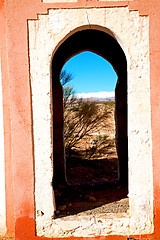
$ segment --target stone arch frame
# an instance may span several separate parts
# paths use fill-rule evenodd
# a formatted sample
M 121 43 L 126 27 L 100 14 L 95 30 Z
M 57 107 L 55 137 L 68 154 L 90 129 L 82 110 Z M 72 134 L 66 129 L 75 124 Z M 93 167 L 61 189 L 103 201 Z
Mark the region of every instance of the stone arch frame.
M 128 186 L 128 147 L 127 124 L 127 61 L 124 53 L 121 47 L 117 41 L 113 36 L 112 32 L 107 29 L 100 27 L 99 26 L 97 31 L 97 26 L 84 26 L 83 29 L 79 28 L 72 34 L 68 38 L 63 41 L 54 54 L 52 61 L 52 83 L 53 105 L 53 147 L 54 169 L 54 184 L 61 183 L 65 184 L 67 182 L 65 166 L 66 166 L 65 159 L 65 155 L 63 133 L 63 110 L 62 87 L 60 83 L 60 73 L 62 68 L 66 61 L 75 55 L 83 51 L 89 50 L 101 56 L 110 62 L 115 70 L 117 74 L 118 78 L 115 91 L 115 96 L 116 104 L 115 108 L 116 130 L 116 138 L 117 152 L 119 161 L 120 171 L 120 180 L 121 184 Z
M 148 233 L 153 231 L 153 202 L 152 167 L 150 116 L 150 97 L 149 58 L 148 45 L 149 47 L 149 24 L 148 17 L 139 16 L 138 11 L 130 12 L 127 7 L 113 8 L 87 9 L 90 22 L 98 28 L 103 27 L 112 31 L 127 53 L 128 71 L 128 101 L 129 109 L 128 116 L 130 120 L 128 128 L 129 158 L 129 174 L 130 178 L 129 185 L 129 192 L 130 214 L 125 218 L 114 217 L 114 222 L 110 219 L 112 227 L 106 226 L 101 235 L 108 235 L 108 231 L 114 234 L 130 234 Z M 49 9 L 47 15 L 39 15 L 37 20 L 29 21 L 30 76 L 31 80 L 33 116 L 34 145 L 35 173 L 35 191 L 36 213 L 36 227 L 38 235 L 53 236 L 55 230 L 56 222 L 52 220 L 52 215 L 54 210 L 52 189 L 51 184 L 53 174 L 52 170 L 52 156 L 53 152 L 52 141 L 52 132 L 51 77 L 50 66 L 52 59 L 52 53 L 55 53 L 59 45 L 72 33 L 76 31 L 77 27 L 85 28 L 87 22 L 85 9 Z M 142 172 L 138 165 L 145 166 L 145 171 Z M 105 14 L 105 18 L 100 18 L 101 14 Z M 63 221 L 58 227 L 59 228 L 63 227 Z M 79 22 L 78 14 L 82 14 Z M 116 224 L 123 227 L 115 228 Z M 140 82 L 145 81 L 145 87 Z M 43 216 L 39 214 L 42 210 Z M 78 236 L 86 236 L 84 231 L 84 234 Z M 58 28 L 53 28 L 58 25 Z M 49 220 L 50 226 L 48 224 Z

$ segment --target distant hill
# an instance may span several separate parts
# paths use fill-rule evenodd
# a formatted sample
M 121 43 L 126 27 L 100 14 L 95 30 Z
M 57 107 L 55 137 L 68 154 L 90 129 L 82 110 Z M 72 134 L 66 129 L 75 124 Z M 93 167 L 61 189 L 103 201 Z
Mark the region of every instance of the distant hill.
M 107 102 L 115 102 L 115 97 L 99 98 L 101 97 L 90 97 L 86 98 L 75 98 L 74 102 L 72 102 L 71 100 L 72 104 L 76 103 L 80 101 L 83 102 L 102 102 L 100 103 Z M 70 103 L 71 98 L 70 100 L 70 97 L 67 101 L 67 103 Z
M 89 98 L 82 98 L 80 99 L 84 102 L 115 102 L 115 97 L 103 98 L 96 98 L 93 97 Z

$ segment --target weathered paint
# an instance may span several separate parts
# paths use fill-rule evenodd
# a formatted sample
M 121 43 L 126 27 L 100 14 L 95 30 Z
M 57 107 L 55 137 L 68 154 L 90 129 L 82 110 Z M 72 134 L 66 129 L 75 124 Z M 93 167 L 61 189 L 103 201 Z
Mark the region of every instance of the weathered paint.
M 4 153 L 5 163 L 5 176 L 6 198 L 6 221 L 7 233 L 13 235 L 14 235 L 14 224 L 15 226 L 14 217 L 14 207 L 13 186 L 13 174 L 12 169 L 11 148 L 11 138 L 10 117 L 10 99 L 9 94 L 8 71 L 8 67 L 7 54 L 6 49 L 7 51 L 6 41 L 7 43 L 6 32 L 7 27 L 6 25 L 5 10 L 6 12 L 4 1 L 0 2 L 0 20 L 1 24 L 0 31 L 0 37 L 1 35 L 0 42 L 1 58 L 3 61 L 1 60 L 2 80 L 2 86 L 3 104 L 4 134 L 4 145 L 5 149 Z
M 6 232 L 6 219 L 5 196 L 5 174 L 4 157 L 4 137 L 3 120 L 3 112 L 2 95 L 2 90 L 1 73 L 1 57 L 0 59 L 0 154 L 1 152 L 0 157 L 0 192 L 0 207 L 0 235 L 5 234 Z
M 160 23 L 160 4 L 159 0 L 143 0 L 103 2 L 91 1 L 86 2 L 81 0 L 76 3 L 43 3 L 39 0 L 33 0 L 32 2 L 28 0 L 15 1 L 9 0 L 0 2 L 0 18 L 1 22 L 0 29 L 0 41 L 2 64 L 3 109 L 4 119 L 4 134 L 5 156 L 5 160 L 6 196 L 6 220 L 8 233 L 12 234 L 16 233 L 16 239 L 24 240 L 24 228 L 29 235 L 28 239 L 44 239 L 35 237 L 34 210 L 34 188 L 33 153 L 32 127 L 31 101 L 29 75 L 28 47 L 27 30 L 27 19 L 36 19 L 38 13 L 46 13 L 48 8 L 70 8 L 93 7 L 128 6 L 132 10 L 138 10 L 141 15 L 149 15 L 149 34 L 150 74 L 151 80 L 150 84 L 151 88 L 151 118 L 152 140 L 153 179 L 153 183 L 154 199 L 153 203 L 154 213 L 154 233 L 147 235 L 132 236 L 136 239 L 159 239 L 160 235 L 160 183 L 159 172 L 160 168 L 159 159 L 160 140 L 159 142 L 160 116 L 159 98 L 160 86 L 159 78 L 160 74 L 160 41 L 159 43 L 160 35 L 159 29 Z M 105 237 L 97 237 L 92 239 L 127 239 L 128 236 L 107 236 Z M 28 226 L 27 230 L 24 226 Z

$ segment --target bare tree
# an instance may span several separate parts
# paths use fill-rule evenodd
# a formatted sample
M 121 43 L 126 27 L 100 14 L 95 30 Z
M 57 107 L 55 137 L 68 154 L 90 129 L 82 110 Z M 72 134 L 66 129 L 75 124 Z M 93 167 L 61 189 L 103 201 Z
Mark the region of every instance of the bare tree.
M 61 76 L 61 81 L 63 88 L 63 97 L 64 119 L 64 130 L 65 148 L 66 156 L 70 156 L 75 150 L 79 148 L 79 142 L 83 139 L 91 136 L 94 131 L 98 132 L 99 131 L 106 128 L 108 124 L 108 119 L 111 113 L 110 108 L 108 105 L 103 104 L 103 107 L 95 102 L 85 102 L 81 99 L 78 99 L 74 90 L 72 86 L 66 86 L 66 84 L 72 80 L 73 76 L 72 74 L 68 74 L 66 71 L 62 71 Z M 92 143 L 86 151 L 86 156 L 89 158 L 97 152 L 100 154 L 107 147 L 113 146 L 113 142 L 107 138 L 109 136 L 103 136 L 99 135 Z

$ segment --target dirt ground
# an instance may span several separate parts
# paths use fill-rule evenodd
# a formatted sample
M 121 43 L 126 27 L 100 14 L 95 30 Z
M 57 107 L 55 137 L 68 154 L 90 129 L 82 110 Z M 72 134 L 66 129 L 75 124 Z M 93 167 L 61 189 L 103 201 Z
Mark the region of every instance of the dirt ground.
M 118 179 L 119 178 L 118 173 L 118 160 L 116 152 L 115 154 L 115 149 L 110 149 L 106 154 L 107 156 L 101 158 L 89 160 L 85 159 L 75 158 L 74 157 L 67 160 L 67 180 L 69 184 L 74 185 L 84 185 L 88 184 L 95 185 L 93 184 L 107 183 L 105 182 L 111 183 L 115 183 Z
M 113 152 L 112 152 L 108 158 L 101 160 L 91 160 L 86 162 L 85 160 L 70 162 L 67 171 L 68 181 L 71 185 L 65 186 L 59 185 L 56 191 L 56 197 L 57 211 L 56 217 L 63 217 L 71 215 L 92 215 L 106 213 L 124 213 L 128 212 L 129 206 L 129 200 L 127 196 L 127 189 L 124 187 L 119 185 L 118 178 L 118 160 Z
M 90 215 L 110 213 L 127 213 L 129 208 L 129 200 L 127 196 L 127 189 L 120 186 L 113 186 L 105 184 L 97 186 L 85 186 L 70 187 L 63 189 L 63 193 L 59 191 L 58 190 L 59 196 L 58 198 L 57 196 L 57 216 L 55 217 L 63 217 L 71 215 Z
M 115 140 L 114 104 L 110 106 L 109 105 L 111 113 L 105 128 L 97 132 L 93 132 L 90 137 L 79 142 L 79 157 L 73 156 L 66 160 L 66 174 L 67 178 L 68 186 L 59 185 L 55 191 L 57 208 L 56 218 L 69 216 L 72 215 L 87 215 L 109 213 L 124 213 L 128 212 L 129 206 L 129 200 L 127 196 L 127 189 L 119 185 L 119 181 L 118 159 L 116 151 Z M 92 142 L 95 137 L 103 134 L 108 136 L 108 140 L 113 140 L 114 142 L 113 146 L 105 150 L 100 156 L 89 159 L 85 158 L 83 153 L 87 145 L 88 148 L 89 143 Z

